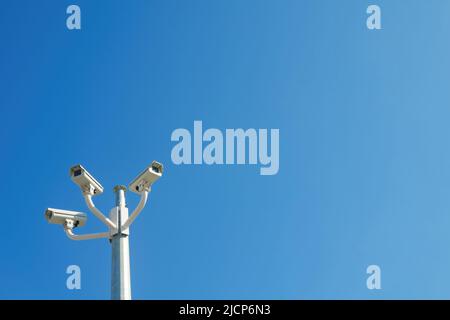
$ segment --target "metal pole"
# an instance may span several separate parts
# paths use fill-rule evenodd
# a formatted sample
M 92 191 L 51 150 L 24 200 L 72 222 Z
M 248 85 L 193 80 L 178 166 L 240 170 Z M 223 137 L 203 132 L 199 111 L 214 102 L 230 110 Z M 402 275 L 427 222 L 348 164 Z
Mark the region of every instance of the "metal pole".
M 115 186 L 114 190 L 116 198 L 116 207 L 111 210 L 111 219 L 117 226 L 117 231 L 111 236 L 112 254 L 111 293 L 111 300 L 131 300 L 130 266 L 128 229 L 126 230 L 122 230 L 122 225 L 128 217 L 128 209 L 125 202 L 125 194 L 126 186 Z

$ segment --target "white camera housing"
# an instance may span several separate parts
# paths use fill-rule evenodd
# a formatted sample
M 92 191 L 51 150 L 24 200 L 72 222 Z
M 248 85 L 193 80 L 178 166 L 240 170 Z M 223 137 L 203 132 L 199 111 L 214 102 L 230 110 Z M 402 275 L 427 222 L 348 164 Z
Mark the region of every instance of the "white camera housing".
M 137 177 L 129 184 L 129 190 L 138 194 L 143 191 L 149 191 L 151 185 L 161 177 L 163 172 L 163 165 L 157 161 L 153 161 L 150 166 L 149 166 Z
M 87 221 L 87 215 L 81 212 L 51 208 L 47 208 L 45 212 L 45 217 L 48 222 L 54 224 L 65 225 L 68 220 L 73 222 L 73 227 L 84 226 Z
M 103 188 L 99 182 L 81 165 L 74 165 L 70 170 L 70 174 L 72 181 L 76 183 L 82 190 L 82 192 L 86 194 L 97 195 L 103 193 Z

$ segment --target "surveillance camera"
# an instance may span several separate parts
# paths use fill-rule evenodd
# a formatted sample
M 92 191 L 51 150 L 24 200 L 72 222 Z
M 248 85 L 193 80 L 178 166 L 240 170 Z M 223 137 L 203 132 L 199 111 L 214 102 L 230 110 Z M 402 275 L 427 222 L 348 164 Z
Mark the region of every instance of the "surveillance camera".
M 87 220 L 87 215 L 81 212 L 72 211 L 52 208 L 48 208 L 45 213 L 45 217 L 48 222 L 54 224 L 64 225 L 68 220 L 73 222 L 74 227 L 86 225 L 85 224 Z
M 74 165 L 70 170 L 71 179 L 82 189 L 83 193 L 87 193 L 93 195 L 97 195 L 103 193 L 103 188 L 100 183 L 94 179 L 85 168 L 80 165 Z
M 151 185 L 162 176 L 163 170 L 163 165 L 157 161 L 153 161 L 151 165 L 146 168 L 142 173 L 129 184 L 129 190 L 136 193 L 139 193 L 145 190 L 148 191 Z

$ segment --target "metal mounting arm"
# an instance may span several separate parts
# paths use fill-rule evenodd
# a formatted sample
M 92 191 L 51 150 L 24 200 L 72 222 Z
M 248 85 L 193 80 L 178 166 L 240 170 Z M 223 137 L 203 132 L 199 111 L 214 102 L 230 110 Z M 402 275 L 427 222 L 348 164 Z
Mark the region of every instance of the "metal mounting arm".
M 108 233 L 110 232 L 92 234 L 88 234 L 78 235 L 74 234 L 72 230 L 70 229 L 65 229 L 66 234 L 70 239 L 75 240 L 86 240 L 102 238 L 108 238 L 110 234 Z
M 122 226 L 121 229 L 124 230 L 128 228 L 136 218 L 142 210 L 147 202 L 149 190 L 145 190 L 140 193 L 141 197 L 137 207 L 136 208 L 132 213 L 130 216 Z
M 92 200 L 92 195 L 90 194 L 85 194 L 83 195 L 87 205 L 91 212 L 99 219 L 110 228 L 115 229 L 118 227 L 109 219 L 102 214 L 95 206 Z
M 73 233 L 73 231 L 74 225 L 73 220 L 66 220 L 66 222 L 64 225 L 64 229 L 68 237 L 73 240 L 86 240 L 102 238 L 109 238 L 110 235 L 109 232 L 92 234 L 77 235 Z

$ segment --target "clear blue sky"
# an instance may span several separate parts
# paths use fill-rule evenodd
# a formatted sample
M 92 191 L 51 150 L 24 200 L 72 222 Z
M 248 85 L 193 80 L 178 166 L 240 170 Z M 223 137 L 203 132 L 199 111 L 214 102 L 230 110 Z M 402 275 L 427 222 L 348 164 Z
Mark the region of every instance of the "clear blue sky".
M 67 171 L 74 163 L 84 164 L 105 187 L 105 193 L 94 200 L 105 213 L 113 206 L 113 186 L 128 183 L 155 158 L 165 164 L 165 176 L 154 186 L 149 204 L 133 226 L 130 244 L 133 297 L 138 299 L 323 298 L 450 298 L 450 89 L 450 3 L 446 1 L 334 1 L 265 0 L 121 1 L 26 1 L 2 2 L 0 12 L 0 68 L 1 148 L 2 256 L 0 266 L 0 298 L 109 299 L 110 247 L 106 240 L 71 242 L 58 226 L 48 225 L 43 216 L 46 206 L 86 211 L 79 189 L 71 182 Z M 280 170 L 276 176 L 260 176 L 258 166 L 177 166 L 171 163 L 171 132 L 178 127 L 192 130 L 193 120 L 202 120 L 205 128 L 280 128 Z M 65 25 L 67 5 L 77 3 L 82 9 L 82 31 L 68 31 Z M 382 7 L 382 31 L 366 30 L 366 7 L 374 2 Z M 366 288 L 366 266 L 377 263 L 382 269 L 382 291 L 371 291 Z M 65 268 L 74 263 L 82 269 L 82 291 L 67 291 Z M 91 215 L 87 225 L 77 232 L 104 231 L 102 224 Z M 128 193 L 129 207 L 134 208 L 138 196 Z

